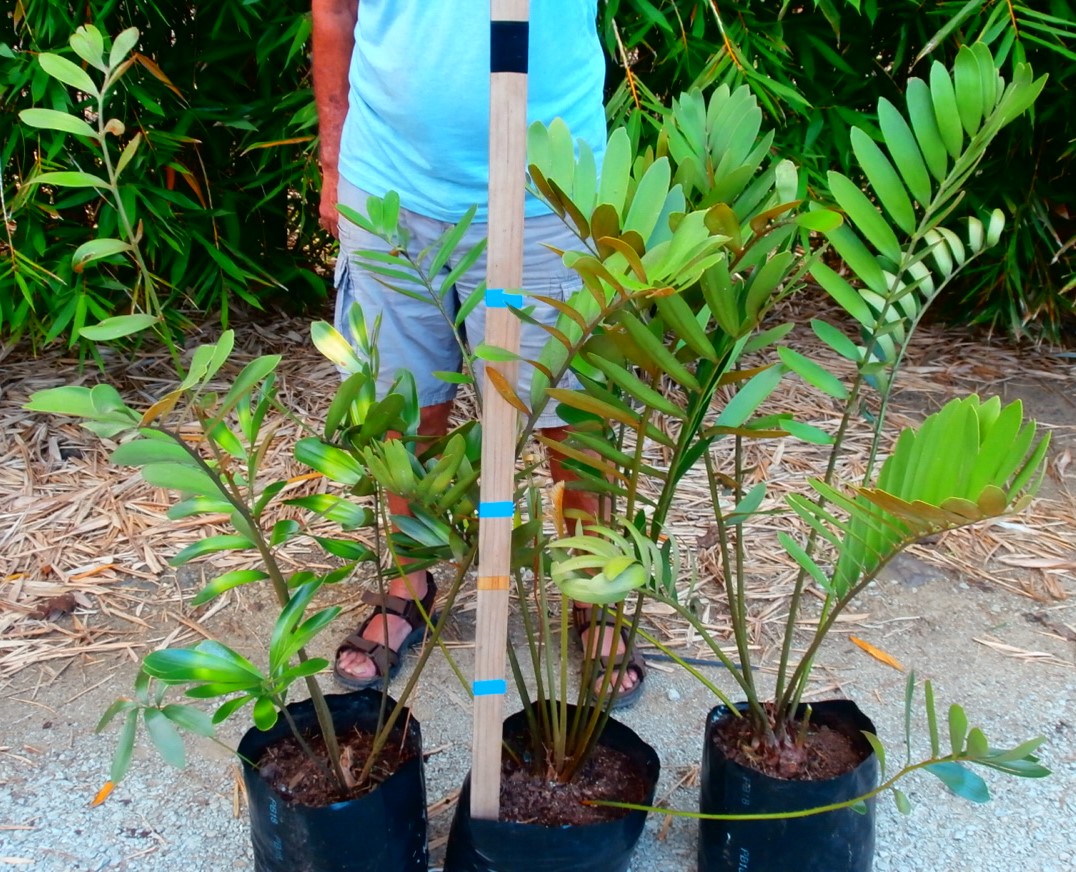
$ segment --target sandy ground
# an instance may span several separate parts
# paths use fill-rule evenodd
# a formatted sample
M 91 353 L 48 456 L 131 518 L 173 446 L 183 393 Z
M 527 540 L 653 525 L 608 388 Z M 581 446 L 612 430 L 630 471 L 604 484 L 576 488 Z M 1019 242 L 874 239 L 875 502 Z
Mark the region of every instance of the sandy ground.
M 875 872 L 916 870 L 1065 872 L 1076 866 L 1076 576 L 1072 554 L 1048 566 L 1011 566 L 998 554 L 978 573 L 948 570 L 943 537 L 932 560 L 907 555 L 853 607 L 849 624 L 833 633 L 817 664 L 811 697 L 850 696 L 874 719 L 894 767 L 903 758 L 904 673 L 874 659 L 848 639 L 852 633 L 887 652 L 920 677 L 934 680 L 940 703 L 960 702 L 997 746 L 1043 735 L 1042 761 L 1055 773 L 1038 782 L 985 775 L 995 798 L 979 807 L 951 796 L 930 775 L 915 775 L 903 785 L 915 806 L 910 816 L 900 816 L 886 797 L 880 803 Z M 71 657 L 24 665 L 0 685 L 5 724 L 0 739 L 0 867 L 52 872 L 249 870 L 253 868 L 236 766 L 225 749 L 205 742 L 191 746 L 191 764 L 181 772 L 163 766 L 145 749 L 139 749 L 130 775 L 101 806 L 90 804 L 107 777 L 116 732 L 93 733 L 94 724 L 110 701 L 128 690 L 136 665 L 126 651 L 77 650 L 79 637 L 91 642 L 108 617 L 81 606 L 49 630 L 76 637 Z M 697 771 L 705 715 L 716 702 L 702 686 L 666 662 L 653 663 L 644 699 L 620 718 L 659 750 L 664 768 L 657 796 L 670 808 L 689 810 L 697 806 Z M 435 653 L 412 705 L 423 726 L 431 816 L 430 839 L 435 869 L 443 854 L 456 791 L 469 766 L 471 710 L 467 696 L 440 653 Z M 1072 507 L 1074 479 L 1063 456 L 1076 445 L 1076 414 L 1066 388 L 1031 380 L 1004 385 L 1006 393 L 1024 395 L 1034 415 L 1056 426 L 1053 471 L 1042 498 Z M 197 582 L 183 576 L 163 582 L 134 577 L 121 583 L 146 606 L 139 614 L 146 626 L 118 621 L 128 642 L 154 646 L 190 625 L 172 596 Z M 653 814 L 632 865 L 635 870 L 693 870 L 698 825 L 689 819 Z M 258 594 L 242 588 L 229 595 L 228 604 L 197 625 L 243 649 L 266 626 L 269 610 Z M 452 650 L 464 675 L 471 675 L 473 612 L 463 611 L 454 620 Z M 926 730 L 920 715 L 912 753 L 924 751 Z M 243 724 L 227 724 L 222 739 L 234 744 Z M 325 635 L 316 652 L 331 657 L 335 639 Z M 716 667 L 708 673 L 731 693 L 732 683 Z M 358 597 L 345 588 L 339 594 L 354 608 Z M 1076 541 L 1076 530 L 1045 531 Z M 1053 596 L 1041 593 L 1047 575 Z
M 995 798 L 979 807 L 950 796 L 932 776 L 914 775 L 903 786 L 915 805 L 910 816 L 900 816 L 887 798 L 880 802 L 876 870 L 1069 870 L 1076 861 L 1076 690 L 1073 643 L 1050 635 L 1039 621 L 1040 605 L 972 583 L 940 578 L 911 584 L 902 578 L 882 583 L 862 600 L 869 618 L 855 631 L 935 683 L 940 702 L 959 701 L 996 744 L 1044 735 L 1043 761 L 1055 771 L 1053 777 L 1038 782 L 986 776 Z M 6 724 L 0 760 L 0 864 L 37 870 L 247 870 L 253 868 L 243 812 L 239 806 L 235 768 L 224 751 L 208 745 L 198 750 L 191 766 L 181 772 L 157 765 L 148 752 L 140 752 L 130 775 L 101 807 L 89 807 L 106 774 L 115 735 L 94 735 L 91 728 L 107 703 L 127 686 L 133 666 L 100 660 L 72 663 L 59 679 L 43 686 L 24 680 L 4 691 Z M 646 697 L 620 718 L 660 751 L 664 771 L 658 793 L 672 808 L 691 809 L 697 805 L 696 775 L 704 717 L 715 701 L 692 679 L 660 662 L 650 673 Z M 428 798 L 435 811 L 429 829 L 435 865 L 441 856 L 451 817 L 451 801 L 469 765 L 470 706 L 440 654 L 435 654 L 412 707 L 422 723 L 428 762 Z M 821 660 L 815 696 L 853 696 L 875 721 L 890 750 L 891 765 L 901 757 L 904 675 L 873 660 L 838 632 Z M 694 868 L 697 826 L 691 819 L 651 815 L 632 867 L 637 870 L 686 870 Z M 1014 656 L 980 641 L 990 640 L 1041 656 Z M 1054 607 L 1049 616 L 1072 621 L 1071 606 Z M 456 651 L 466 675 L 472 663 L 469 648 Z M 925 730 L 920 716 L 916 750 L 923 751 Z

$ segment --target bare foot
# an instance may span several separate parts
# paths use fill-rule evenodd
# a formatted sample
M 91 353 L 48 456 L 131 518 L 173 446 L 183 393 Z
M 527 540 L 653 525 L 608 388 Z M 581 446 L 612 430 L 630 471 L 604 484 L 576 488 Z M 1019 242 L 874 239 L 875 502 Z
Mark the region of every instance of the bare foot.
M 383 645 L 393 651 L 397 651 L 407 637 L 415 628 L 401 617 L 391 614 L 383 614 L 373 617 L 361 638 Z M 378 664 L 366 653 L 345 647 L 336 659 L 339 671 L 358 681 L 366 681 L 377 677 L 381 673 Z M 427 593 L 426 571 L 422 571 L 407 577 L 397 578 L 390 582 L 387 591 L 389 595 L 407 599 L 422 599 Z
M 626 650 L 622 635 L 615 632 L 613 625 L 604 626 L 599 624 L 582 630 L 580 635 L 585 657 L 591 659 L 599 656 L 607 658 L 611 656 L 617 657 L 624 654 Z M 617 689 L 618 694 L 629 692 L 641 681 L 641 677 L 634 667 L 629 666 L 626 668 L 610 663 L 610 685 L 623 673 Z M 594 668 L 598 672 L 594 686 L 595 692 L 600 691 L 604 678 L 600 664 L 596 663 Z

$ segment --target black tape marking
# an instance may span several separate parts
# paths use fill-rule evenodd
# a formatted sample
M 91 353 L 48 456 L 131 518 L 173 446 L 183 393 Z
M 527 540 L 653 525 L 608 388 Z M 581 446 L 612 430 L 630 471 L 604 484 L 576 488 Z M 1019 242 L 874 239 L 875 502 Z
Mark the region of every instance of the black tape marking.
M 491 38 L 490 67 L 491 73 L 528 73 L 529 22 L 513 20 L 492 20 L 491 25 Z

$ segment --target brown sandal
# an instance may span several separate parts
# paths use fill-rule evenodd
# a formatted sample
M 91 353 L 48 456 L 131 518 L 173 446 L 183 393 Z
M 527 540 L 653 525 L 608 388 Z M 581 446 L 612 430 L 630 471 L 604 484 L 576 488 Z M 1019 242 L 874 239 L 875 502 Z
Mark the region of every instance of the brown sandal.
M 614 690 L 610 707 L 613 710 L 624 709 L 633 705 L 642 694 L 647 672 L 644 658 L 628 642 L 629 634 L 626 622 L 622 622 L 620 636 L 625 648 L 624 652 L 597 657 L 601 671 L 595 678 L 599 682 L 610 670 L 616 669 L 613 681 L 623 668 L 625 675 L 634 673 L 636 681 L 629 690 Z M 581 641 L 585 632 L 615 626 L 615 617 L 607 609 L 588 605 L 586 606 L 573 606 L 573 626 Z M 586 646 L 584 646 L 584 656 L 586 656 Z
M 422 612 L 429 616 L 431 621 L 437 619 L 431 610 L 437 594 L 437 589 L 432 574 L 427 571 L 426 576 L 427 589 L 419 604 L 414 599 L 380 594 L 368 591 L 362 594 L 361 600 L 375 607 L 374 612 L 351 634 L 337 648 L 334 660 L 334 676 L 339 683 L 350 690 L 360 690 L 366 688 L 381 689 L 386 675 L 389 683 L 399 671 L 403 654 L 424 639 L 427 629 L 427 623 Z M 363 634 L 374 620 L 382 620 L 385 614 L 402 618 L 412 629 L 396 651 L 382 644 L 363 638 Z M 358 651 L 367 655 L 374 664 L 377 671 L 373 676 L 365 679 L 353 677 L 342 671 L 339 666 L 340 655 L 346 651 Z

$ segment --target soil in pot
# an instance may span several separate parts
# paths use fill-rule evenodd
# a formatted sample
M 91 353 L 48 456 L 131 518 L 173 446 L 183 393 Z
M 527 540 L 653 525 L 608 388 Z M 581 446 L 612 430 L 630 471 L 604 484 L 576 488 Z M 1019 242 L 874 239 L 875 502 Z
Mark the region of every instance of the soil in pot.
M 762 746 L 751 730 L 747 718 L 730 717 L 716 722 L 711 738 L 719 752 L 727 759 L 775 778 L 799 781 L 820 781 L 838 777 L 853 770 L 873 752 L 861 731 L 851 724 L 828 718 L 821 720 L 812 718 L 793 743 L 774 752 Z
M 575 792 L 589 781 L 600 783 L 595 798 L 635 801 L 642 805 L 651 805 L 661 768 L 656 752 L 625 725 L 609 719 L 600 740 L 598 753 L 569 786 L 552 784 L 541 776 L 533 776 L 516 762 L 502 766 L 501 820 L 479 820 L 470 817 L 470 775 L 465 779 L 454 816 L 444 866 L 445 872 L 622 872 L 627 869 L 645 822 L 647 812 L 578 806 L 565 816 L 565 809 L 579 803 L 579 797 L 588 795 Z M 523 712 L 510 716 L 504 723 L 504 737 L 519 743 L 527 722 Z M 581 813 L 584 822 L 577 824 L 563 822 Z M 627 782 L 618 781 L 624 771 L 634 773 Z M 608 786 L 618 784 L 612 796 Z
M 543 772 L 535 772 L 526 759 L 530 753 L 523 738 L 518 735 L 505 737 L 506 743 L 514 753 L 503 755 L 500 800 L 500 820 L 548 826 L 575 826 L 614 820 L 625 816 L 628 810 L 586 804 L 592 801 L 614 801 L 641 804 L 647 796 L 648 788 L 646 767 L 624 752 L 599 745 L 571 781 L 563 783 Z
M 878 763 L 861 731 L 875 732 L 872 722 L 850 701 L 834 700 L 812 704 L 813 736 L 809 729 L 806 750 L 781 756 L 763 752 L 744 730 L 743 719 L 734 717 L 723 705 L 714 709 L 708 718 L 701 773 L 700 811 L 707 814 L 733 815 L 793 812 L 846 801 L 874 789 L 878 782 Z M 807 817 L 758 821 L 736 820 L 700 820 L 698 867 L 703 872 L 782 872 L 793 867 L 799 872 L 870 872 L 873 862 L 875 819 L 874 799 L 868 801 L 865 815 L 848 808 Z M 759 770 L 759 765 L 783 774 L 783 778 Z
M 343 790 L 326 768 L 327 754 L 323 737 L 319 733 L 305 735 L 304 740 L 320 762 L 315 762 L 293 736 L 287 736 L 267 748 L 259 761 L 258 771 L 262 779 L 285 800 L 312 807 L 323 807 L 334 803 L 357 798 L 371 792 L 416 755 L 418 749 L 406 742 L 403 728 L 397 727 L 381 751 L 366 781 Z M 354 726 L 343 735 L 337 735 L 342 766 L 352 779 L 357 779 L 373 749 L 374 735 Z
M 283 717 L 270 731 L 249 730 L 239 746 L 248 798 L 255 872 L 424 872 L 428 868 L 426 799 L 420 725 L 405 712 L 401 714 L 399 740 L 392 743 L 387 768 L 383 761 L 377 783 L 356 798 L 310 806 L 294 798 L 309 767 L 305 762 L 289 770 L 289 753 L 278 756 L 281 745 L 295 744 Z M 350 747 L 350 738 L 358 734 L 367 745 L 378 723 L 382 700 L 380 692 L 368 690 L 325 696 L 339 736 Z M 288 705 L 289 712 L 304 735 L 316 735 L 316 718 L 310 701 Z M 260 769 L 264 760 L 266 770 L 278 788 L 265 779 Z M 360 768 L 366 757 L 354 757 L 352 769 Z M 314 779 L 314 793 L 318 794 L 318 779 Z

